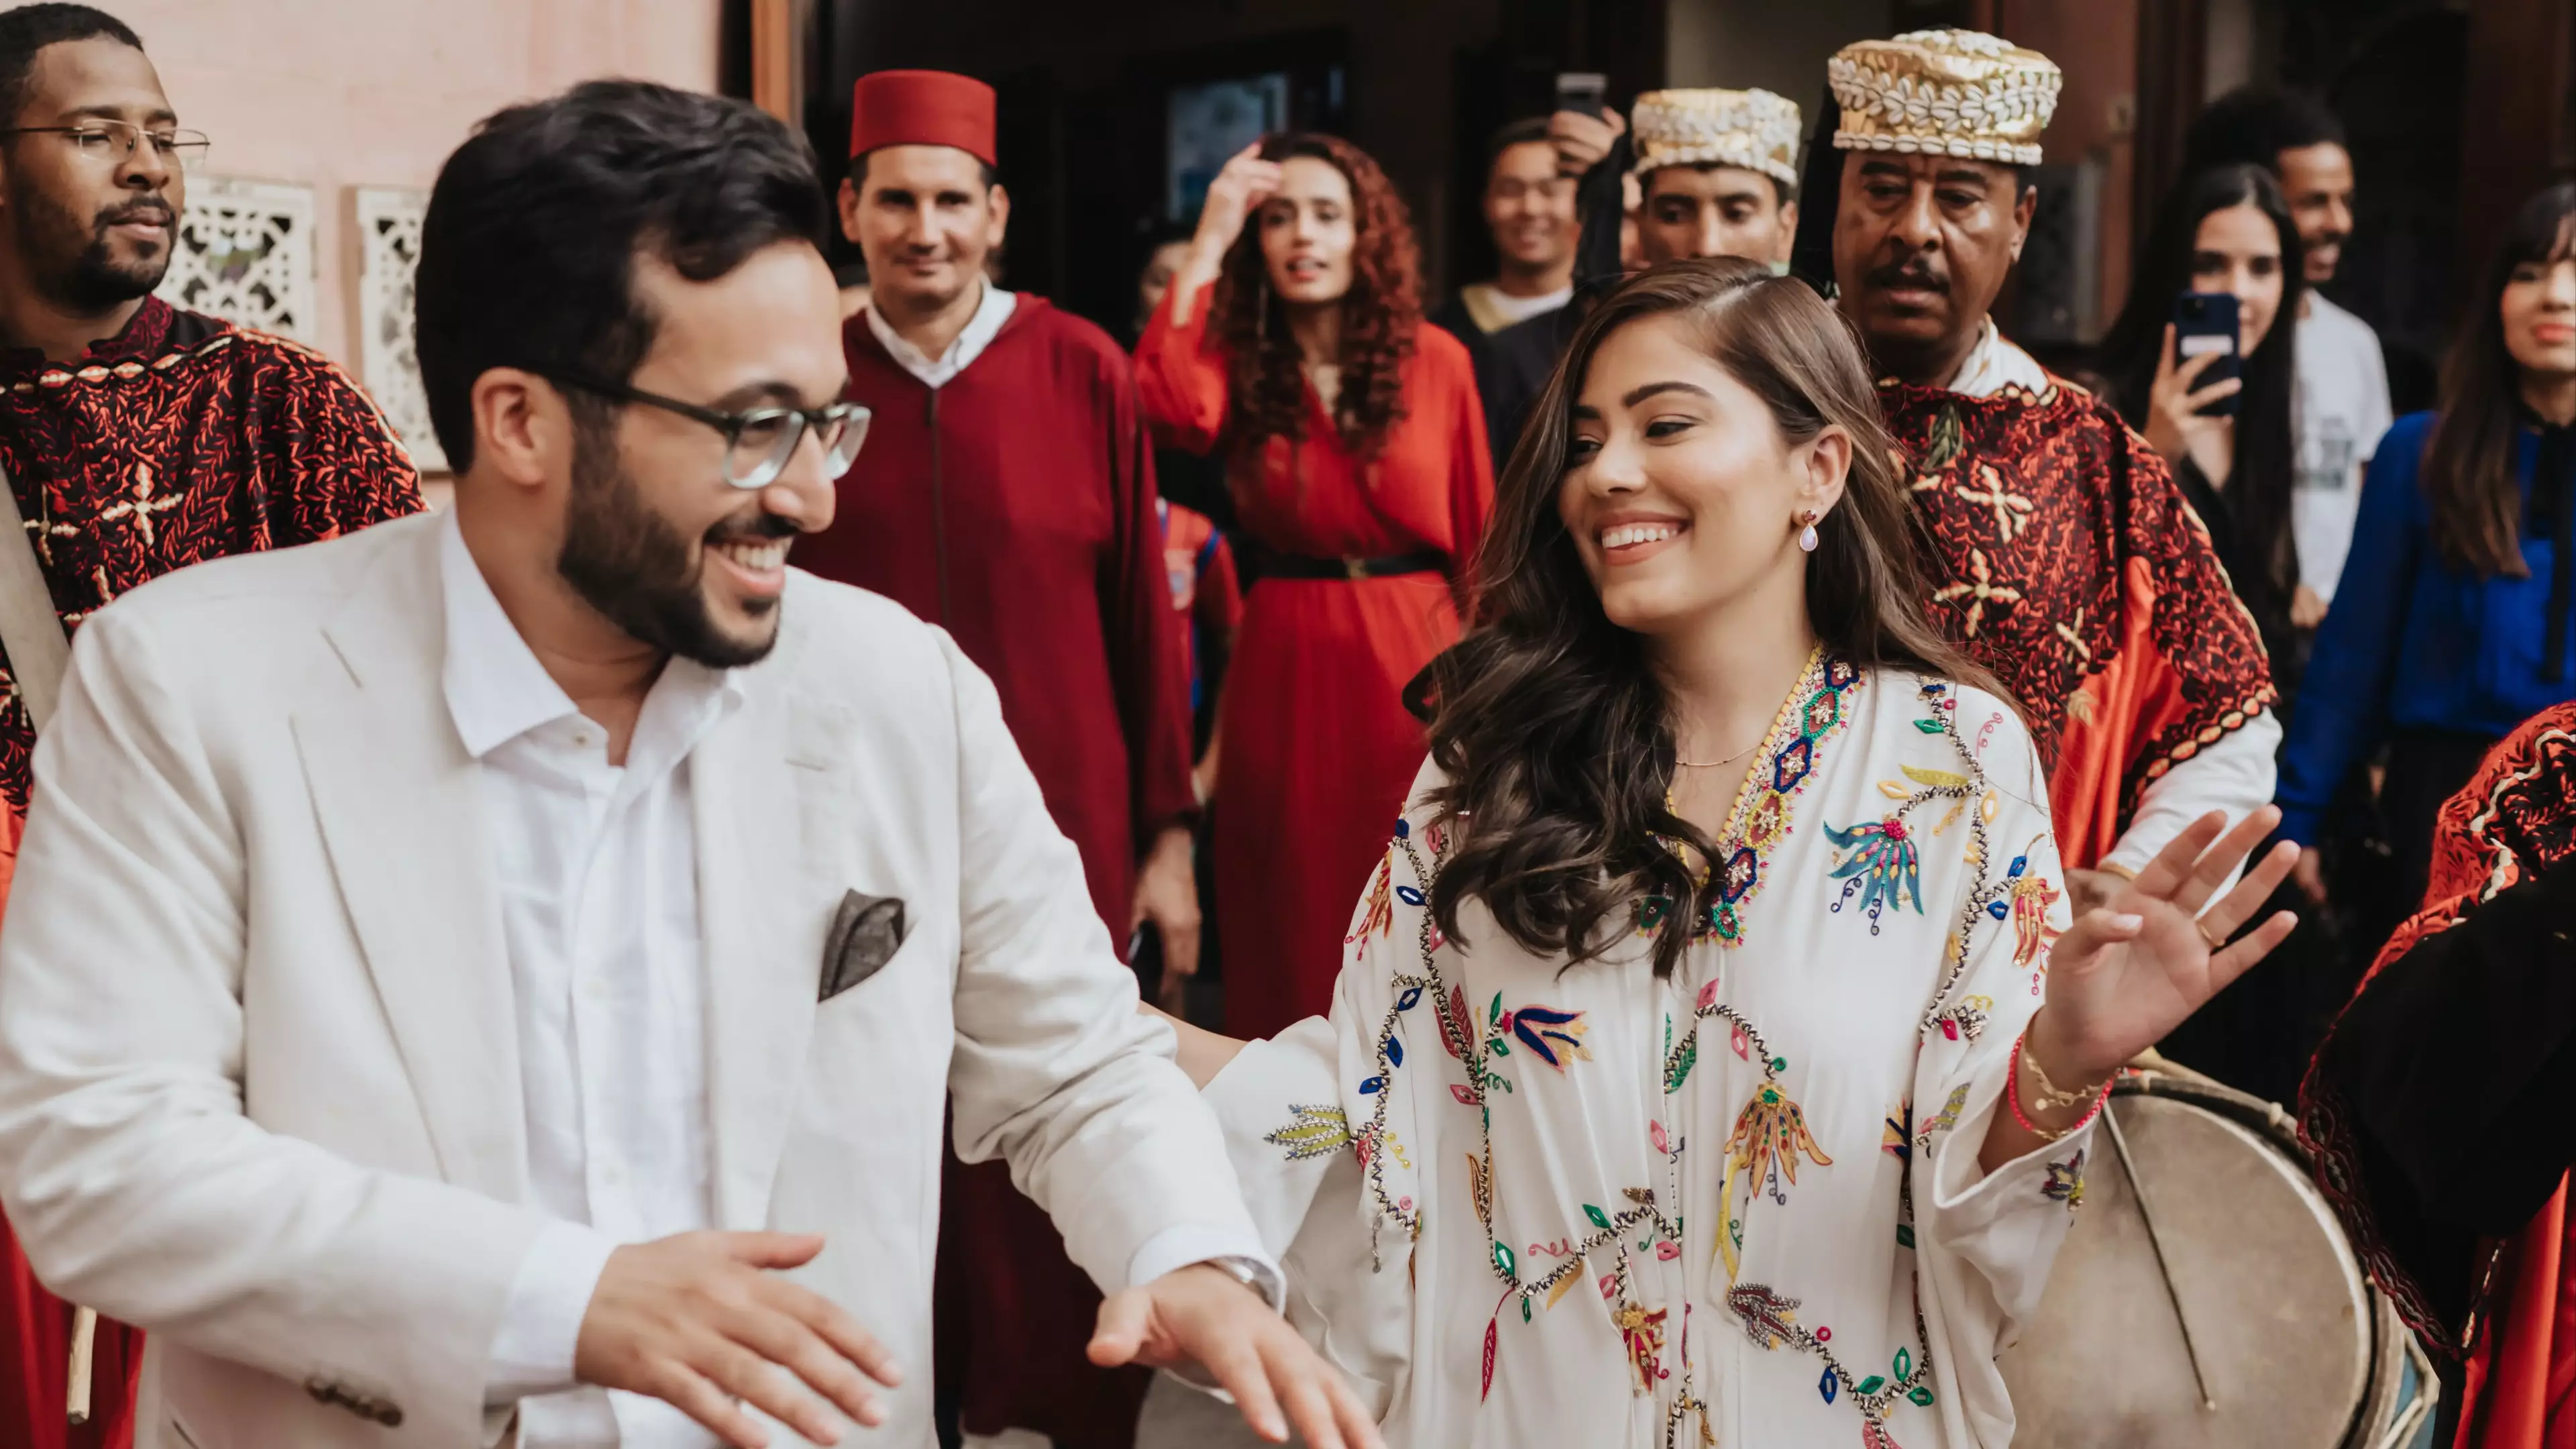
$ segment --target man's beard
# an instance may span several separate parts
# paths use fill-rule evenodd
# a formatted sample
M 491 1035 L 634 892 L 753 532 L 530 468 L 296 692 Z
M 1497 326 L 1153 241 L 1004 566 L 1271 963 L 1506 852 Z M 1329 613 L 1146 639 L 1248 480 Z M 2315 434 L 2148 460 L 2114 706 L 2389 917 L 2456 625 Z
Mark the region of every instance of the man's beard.
M 177 240 L 176 213 L 158 195 L 130 200 L 100 211 L 85 228 L 78 217 L 52 199 L 12 183 L 8 192 L 14 244 L 30 264 L 31 279 L 46 299 L 77 315 L 96 314 L 152 293 L 164 278 Z M 157 218 L 166 223 L 170 241 L 150 260 L 121 264 L 114 259 L 107 236 L 109 228 L 124 221 Z
M 704 550 L 731 538 L 773 539 L 794 534 L 794 525 L 751 504 L 746 514 L 726 519 L 704 536 L 699 566 L 691 568 L 688 540 L 647 507 L 632 478 L 621 468 L 609 429 L 578 421 L 564 544 L 558 558 L 558 571 L 590 605 L 636 640 L 713 669 L 753 665 L 772 651 L 778 634 L 774 627 L 757 640 L 731 637 L 715 623 L 701 587 Z M 775 600 L 753 600 L 746 607 L 756 616 L 774 611 Z

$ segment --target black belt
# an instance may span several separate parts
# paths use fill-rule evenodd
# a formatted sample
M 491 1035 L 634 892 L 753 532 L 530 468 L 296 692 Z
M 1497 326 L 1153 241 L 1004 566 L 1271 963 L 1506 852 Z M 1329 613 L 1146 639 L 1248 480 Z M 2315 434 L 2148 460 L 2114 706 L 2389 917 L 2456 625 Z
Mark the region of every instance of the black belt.
M 1260 550 L 1255 561 L 1257 577 L 1316 580 L 1359 580 L 1446 571 L 1447 555 L 1433 550 L 1377 557 L 1319 558 Z

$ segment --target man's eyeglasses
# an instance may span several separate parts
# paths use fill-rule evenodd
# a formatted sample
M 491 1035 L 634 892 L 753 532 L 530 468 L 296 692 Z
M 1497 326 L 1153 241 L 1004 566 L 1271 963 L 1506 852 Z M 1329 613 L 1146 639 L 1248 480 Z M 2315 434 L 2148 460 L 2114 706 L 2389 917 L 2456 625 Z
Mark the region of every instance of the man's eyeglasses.
M 723 475 L 730 486 L 747 491 L 766 487 L 782 473 L 809 431 L 822 449 L 827 478 L 837 479 L 851 467 L 865 440 L 872 414 L 864 405 L 842 402 L 811 410 L 774 406 L 729 413 L 615 383 L 571 374 L 544 373 L 557 384 L 614 400 L 651 406 L 700 422 L 724 434 L 728 441 Z
M 82 156 L 115 165 L 135 156 L 147 141 L 161 157 L 172 159 L 184 170 L 195 170 L 202 164 L 211 143 L 203 132 L 162 127 L 145 128 L 126 121 L 98 118 L 75 125 L 9 128 L 0 135 L 55 134 L 66 136 Z

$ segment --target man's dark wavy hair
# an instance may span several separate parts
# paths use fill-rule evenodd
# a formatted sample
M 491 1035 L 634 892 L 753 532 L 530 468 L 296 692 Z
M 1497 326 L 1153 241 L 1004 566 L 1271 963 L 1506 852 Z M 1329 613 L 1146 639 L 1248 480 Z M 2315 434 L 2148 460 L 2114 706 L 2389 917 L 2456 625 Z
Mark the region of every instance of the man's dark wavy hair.
M 577 374 L 625 383 L 650 349 L 658 322 L 633 291 L 636 259 L 649 254 L 697 283 L 723 277 L 753 254 L 779 241 L 820 242 L 827 209 L 810 146 L 784 124 L 746 102 L 637 81 L 589 81 L 547 100 L 511 107 L 487 117 L 440 171 L 426 214 L 416 283 L 417 353 L 432 422 L 451 466 L 462 473 L 472 462 L 475 438 L 470 394 L 477 377 L 496 366 Z M 575 414 L 591 424 L 604 405 L 576 394 Z
M 1431 665 L 1431 758 L 1447 778 L 1431 803 L 1465 825 L 1430 894 L 1442 932 L 1460 941 L 1460 907 L 1480 898 L 1502 931 L 1525 950 L 1577 963 L 1598 957 L 1642 897 L 1690 904 L 1654 943 L 1655 972 L 1669 974 L 1723 881 L 1719 872 L 1704 881 L 1668 842 L 1684 842 L 1702 861 L 1725 858 L 1708 836 L 1669 808 L 1676 754 L 1668 700 L 1650 665 L 1642 637 L 1611 622 L 1557 507 L 1573 439 L 1572 413 L 1598 348 L 1623 327 L 1665 317 L 1687 324 L 1699 349 L 1764 402 L 1783 438 L 1800 445 L 1833 426 L 1848 432 L 1853 450 L 1842 502 L 1817 524 L 1818 546 L 1806 560 L 1806 606 L 1815 635 L 1835 658 L 1864 669 L 1897 668 L 2010 696 L 1926 621 L 1912 514 L 1858 338 L 1847 319 L 1802 282 L 1741 258 L 1668 262 L 1630 280 L 1589 313 L 1548 385 L 1506 469 L 1474 575 L 1482 589 L 1478 628 Z

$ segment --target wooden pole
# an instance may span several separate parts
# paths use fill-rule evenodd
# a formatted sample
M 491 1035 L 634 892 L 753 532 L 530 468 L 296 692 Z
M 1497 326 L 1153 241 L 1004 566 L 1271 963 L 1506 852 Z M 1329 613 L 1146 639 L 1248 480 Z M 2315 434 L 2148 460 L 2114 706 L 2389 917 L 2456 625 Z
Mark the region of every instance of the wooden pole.
M 798 0 L 752 0 L 751 25 L 752 81 L 754 104 L 792 127 L 802 127 L 803 98 L 804 5 Z

